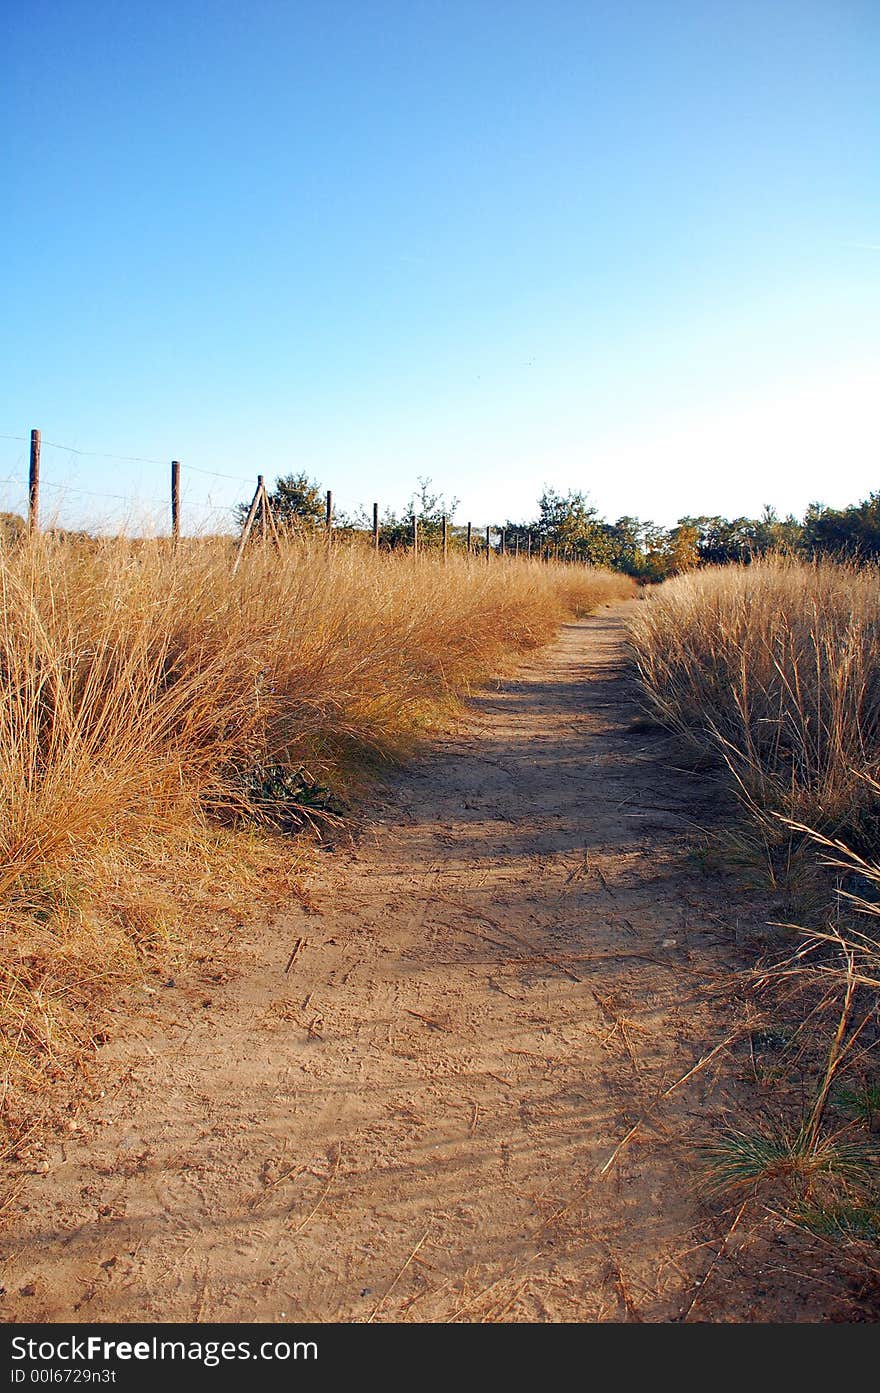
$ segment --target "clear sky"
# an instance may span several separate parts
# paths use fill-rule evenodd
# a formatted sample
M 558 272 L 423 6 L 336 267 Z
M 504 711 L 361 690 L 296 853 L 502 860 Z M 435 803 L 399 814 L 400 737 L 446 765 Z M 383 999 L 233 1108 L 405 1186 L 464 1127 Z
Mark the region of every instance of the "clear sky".
M 44 500 L 71 524 L 132 510 L 126 499 L 165 501 L 169 459 L 184 463 L 185 521 L 193 525 L 248 493 L 248 485 L 195 472 L 208 469 L 249 480 L 305 468 L 347 507 L 378 501 L 402 509 L 420 474 L 460 501 L 458 521 L 530 517 L 543 484 L 584 490 L 609 519 L 627 513 L 669 524 L 685 513 L 756 513 L 765 502 L 800 514 L 812 498 L 840 507 L 880 487 L 880 88 L 880 7 L 875 0 L 201 0 L 29 2 L 5 8 L 0 61 L 3 144 L 1 434 L 26 437 L 30 429 L 94 456 L 43 448 Z M 0 439 L 0 507 L 22 507 L 27 445 Z

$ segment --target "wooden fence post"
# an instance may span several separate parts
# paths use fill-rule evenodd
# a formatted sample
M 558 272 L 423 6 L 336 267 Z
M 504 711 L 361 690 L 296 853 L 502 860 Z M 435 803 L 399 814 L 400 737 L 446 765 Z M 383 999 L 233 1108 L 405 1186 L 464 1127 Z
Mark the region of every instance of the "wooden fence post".
M 472 552 L 472 525 L 470 521 L 467 524 L 467 555 L 470 556 Z
M 248 514 L 243 527 L 232 572 L 234 577 L 239 566 L 244 549 L 251 531 L 258 507 L 261 502 L 264 490 L 264 483 L 263 476 L 259 475 L 256 490 L 251 503 Z
M 331 544 L 332 536 L 333 510 L 332 491 L 328 490 L 326 496 L 326 512 L 325 519 L 326 541 L 328 548 Z
M 264 518 L 268 525 L 276 550 L 280 550 L 281 544 L 279 533 L 273 514 L 269 497 L 264 484 L 262 490 L 262 507 Z
M 445 514 L 442 519 L 442 551 L 443 563 L 446 564 L 448 556 L 448 521 Z
M 502 528 L 500 534 L 500 555 L 502 556 L 506 555 L 506 529 Z
M 486 554 L 487 564 L 489 564 L 491 555 L 490 542 L 490 527 L 486 526 Z
M 418 535 L 418 521 L 417 516 L 413 513 L 411 532 L 413 557 L 418 556 L 418 544 L 419 540 Z
M 264 501 L 265 487 L 263 475 L 258 475 L 258 479 L 257 490 L 258 494 L 257 507 L 260 519 L 261 535 L 261 540 L 265 543 L 267 532 L 267 523 L 265 506 Z
M 180 537 L 180 461 L 172 460 L 171 465 L 171 520 L 172 542 L 176 548 Z
M 39 485 L 41 436 L 39 430 L 32 428 L 30 442 L 29 493 L 29 508 L 28 521 L 29 529 L 32 533 L 39 531 Z
M 373 547 L 377 553 L 379 549 L 379 512 L 378 503 L 373 503 Z

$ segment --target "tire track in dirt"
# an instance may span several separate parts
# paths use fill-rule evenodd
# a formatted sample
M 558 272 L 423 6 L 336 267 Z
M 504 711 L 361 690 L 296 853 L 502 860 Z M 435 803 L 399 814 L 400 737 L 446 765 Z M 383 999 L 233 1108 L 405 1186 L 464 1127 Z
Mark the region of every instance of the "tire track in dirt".
M 623 628 L 630 601 L 564 627 L 557 641 L 472 702 L 459 730 L 390 781 L 353 838 L 321 856 L 310 887 L 316 910 L 282 906 L 272 925 L 248 925 L 230 979 L 212 991 L 209 1010 L 192 984 L 168 988 L 150 1019 L 102 1052 L 108 1095 L 85 1109 L 77 1133 L 54 1147 L 49 1174 L 36 1180 L 6 1242 L 4 1318 L 51 1321 L 670 1320 L 684 1310 L 719 1241 L 718 1223 L 695 1194 L 693 1160 L 681 1140 L 732 1104 L 737 1080 L 721 1055 L 658 1106 L 656 1100 L 735 1024 L 716 980 L 733 965 L 729 937 L 718 932 L 726 894 L 694 857 L 694 828 L 717 817 L 718 791 L 671 766 L 671 745 L 662 734 L 637 728 L 633 687 L 624 667 Z M 615 1157 L 615 1150 L 650 1106 L 650 1115 Z

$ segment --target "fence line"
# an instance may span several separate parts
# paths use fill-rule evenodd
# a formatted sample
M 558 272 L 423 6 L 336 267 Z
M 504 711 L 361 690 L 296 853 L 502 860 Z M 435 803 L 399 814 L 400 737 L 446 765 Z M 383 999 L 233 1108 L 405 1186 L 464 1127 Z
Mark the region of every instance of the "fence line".
M 182 515 L 181 480 L 183 470 L 246 485 L 248 478 L 170 460 L 170 498 L 137 497 L 86 489 L 41 478 L 41 454 L 43 448 L 52 448 L 82 457 L 168 466 L 168 462 L 141 456 L 126 456 L 82 449 L 42 439 L 40 431 L 34 428 L 29 437 L 0 433 L 0 439 L 30 444 L 27 498 L 27 527 L 32 533 L 40 530 L 40 489 L 47 488 L 62 494 L 108 499 L 132 505 L 147 502 L 159 507 L 170 506 L 171 542 L 175 546 L 180 542 Z M 579 561 L 570 548 L 564 547 L 560 558 L 560 546 L 528 529 L 516 526 L 512 545 L 506 527 L 489 524 L 485 529 L 485 542 L 477 540 L 472 521 L 454 527 L 444 514 L 437 530 L 437 547 L 445 563 L 453 539 L 464 541 L 466 555 L 485 553 L 487 563 L 494 557 L 519 560 L 522 555 L 520 541 L 523 535 L 525 559 Z M 255 493 L 241 530 L 234 568 L 238 567 L 243 548 L 259 520 L 261 539 L 279 543 L 278 521 L 275 517 L 263 475 L 258 475 Z M 425 524 L 414 513 L 409 520 L 409 547 L 416 557 L 426 546 Z M 372 527 L 369 531 L 365 515 L 363 528 L 354 528 L 371 536 L 374 549 L 379 550 L 383 542 L 378 502 L 372 503 Z M 324 523 L 327 547 L 331 548 L 334 538 L 334 507 L 332 490 L 327 490 Z M 214 507 L 208 510 L 214 514 L 230 514 L 234 509 Z M 17 482 L 16 475 L 8 475 L 0 484 Z M 405 519 L 396 526 L 404 530 L 408 524 Z

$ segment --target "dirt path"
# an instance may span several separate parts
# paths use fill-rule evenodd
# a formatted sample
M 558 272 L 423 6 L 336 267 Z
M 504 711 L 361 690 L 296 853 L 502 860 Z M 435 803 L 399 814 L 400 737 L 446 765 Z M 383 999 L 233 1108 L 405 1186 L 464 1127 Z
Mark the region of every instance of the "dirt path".
M 107 1095 L 87 1108 L 32 1190 L 7 1252 L 4 1313 L 11 1320 L 597 1320 L 699 1318 L 700 1280 L 711 1266 L 724 1230 L 694 1194 L 693 1159 L 680 1138 L 724 1110 L 736 1090 L 736 1073 L 722 1056 L 657 1102 L 734 1024 L 730 1002 L 713 994 L 713 982 L 731 963 L 728 905 L 693 853 L 693 825 L 711 821 L 708 786 L 669 768 L 666 738 L 632 727 L 637 711 L 621 662 L 625 603 L 573 624 L 498 689 L 478 697 L 462 730 L 393 781 L 353 842 L 333 848 L 313 882 L 314 911 L 287 906 L 270 926 L 248 926 L 231 975 L 219 954 L 204 983 L 168 987 L 151 1021 L 104 1051 Z M 763 1297 L 739 1286 L 735 1309 L 746 1320 Z M 647 1107 L 649 1118 L 617 1152 Z

